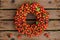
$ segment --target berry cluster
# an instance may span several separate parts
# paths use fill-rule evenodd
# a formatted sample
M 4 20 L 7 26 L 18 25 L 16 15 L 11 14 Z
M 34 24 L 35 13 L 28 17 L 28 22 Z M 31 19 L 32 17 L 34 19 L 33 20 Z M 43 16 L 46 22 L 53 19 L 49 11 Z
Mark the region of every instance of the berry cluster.
M 48 23 L 49 16 L 48 12 L 46 12 L 42 6 L 38 3 L 35 2 L 31 4 L 27 3 L 22 4 L 19 9 L 18 9 L 16 14 L 15 17 L 15 22 L 16 28 L 18 31 L 19 32 L 22 34 L 26 35 L 30 37 L 35 36 L 37 36 L 41 34 L 43 30 L 46 30 Z M 31 13 L 35 15 L 36 17 L 36 23 L 31 25 L 29 24 L 27 24 L 26 19 L 27 14 L 28 14 Z

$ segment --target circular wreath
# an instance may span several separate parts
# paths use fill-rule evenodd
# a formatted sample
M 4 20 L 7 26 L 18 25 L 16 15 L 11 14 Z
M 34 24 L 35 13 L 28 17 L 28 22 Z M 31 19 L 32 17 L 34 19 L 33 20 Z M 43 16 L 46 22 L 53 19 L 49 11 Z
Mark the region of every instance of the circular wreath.
M 44 8 L 38 3 L 35 2 L 31 4 L 27 3 L 22 4 L 18 9 L 16 14 L 15 17 L 15 22 L 16 28 L 18 31 L 19 32 L 22 34 L 24 34 L 31 37 L 34 36 L 40 35 L 43 30 L 46 30 L 48 24 L 48 20 L 49 16 L 48 11 L 47 13 L 45 9 L 44 11 Z M 36 23 L 35 23 L 31 25 L 26 22 L 26 18 L 27 14 L 34 14 L 36 17 Z

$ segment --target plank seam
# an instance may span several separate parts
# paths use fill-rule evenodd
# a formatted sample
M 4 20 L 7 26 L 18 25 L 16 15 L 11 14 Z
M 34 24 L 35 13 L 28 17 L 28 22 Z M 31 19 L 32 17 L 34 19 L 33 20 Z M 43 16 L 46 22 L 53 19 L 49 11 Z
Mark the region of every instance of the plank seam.
M 43 8 L 46 10 L 60 10 L 60 8 Z M 16 9 L 0 9 L 1 10 L 18 10 Z
M 7 31 L 12 31 L 19 32 L 16 30 L 0 30 L 0 32 Z M 60 29 L 58 30 L 43 30 L 46 31 L 60 31 Z
M 0 21 L 14 21 L 14 19 L 0 19 Z M 60 19 L 49 19 L 49 21 L 60 21 Z M 35 21 L 35 19 L 27 19 L 27 21 Z

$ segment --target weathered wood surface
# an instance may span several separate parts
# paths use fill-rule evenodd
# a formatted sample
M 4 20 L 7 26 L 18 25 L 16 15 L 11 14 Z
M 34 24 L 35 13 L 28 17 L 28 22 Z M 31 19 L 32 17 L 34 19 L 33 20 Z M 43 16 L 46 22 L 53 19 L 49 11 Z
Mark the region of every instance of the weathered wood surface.
M 0 40 L 11 40 L 11 38 L 9 38 L 8 39 L 7 34 L 11 33 L 15 36 L 12 37 L 16 39 L 14 40 L 18 40 L 17 35 L 20 34 L 16 31 L 14 30 L 16 30 L 15 27 L 13 20 L 12 22 L 11 19 L 14 19 L 14 16 L 16 12 L 16 10 L 12 10 L 12 9 L 16 9 L 19 8 L 22 3 L 30 1 L 31 0 L 12 0 L 14 1 L 10 0 L 0 0 L 0 9 L 11 9 L 9 10 L 0 10 L 0 36 Z M 57 19 L 60 19 L 60 14 L 60 10 L 52 10 L 50 8 L 55 9 L 56 8 L 60 8 L 60 0 L 32 0 L 32 2 L 37 2 L 41 4 L 44 8 L 49 8 L 50 10 L 47 10 L 49 14 L 50 14 L 49 19 L 54 19 L 56 20 L 53 20 L 49 21 L 49 24 L 47 30 L 51 30 L 50 31 L 46 31 L 41 35 L 38 37 L 29 38 L 22 35 L 22 36 L 21 40 L 60 40 L 60 31 L 52 31 L 55 30 L 60 30 L 60 20 L 58 21 Z M 50 38 L 46 38 L 43 34 L 47 32 L 48 34 L 49 32 Z M 7 19 L 5 21 L 1 21 L 3 19 Z M 10 19 L 10 20 L 9 22 L 8 19 Z M 3 31 L 2 32 L 2 30 L 3 30 Z M 5 30 L 7 31 L 4 31 Z M 9 30 L 10 30 L 10 31 L 9 32 Z M 12 31 L 13 30 L 15 31 Z
M 16 30 L 15 27 L 14 22 L 12 21 L 0 21 L 0 30 Z M 60 21 L 49 21 L 48 27 L 47 30 L 59 30 L 60 28 Z
M 14 1 L 10 0 L 1 0 L 0 10 L 1 9 L 15 9 L 19 7 L 22 3 L 27 2 L 32 0 L 15 0 Z M 33 2 L 37 2 L 41 4 L 44 8 L 60 8 L 60 0 L 46 0 L 48 1 L 44 0 L 33 0 L 31 1 Z
M 0 10 L 0 20 L 3 19 L 13 19 L 16 12 L 16 10 Z M 13 22 L 14 21 L 0 21 L 0 30 L 15 30 L 15 26 Z M 47 30 L 56 30 L 60 29 L 60 21 L 49 21 L 49 24 Z M 50 16 L 49 18 L 52 19 L 60 19 L 60 10 L 46 10 L 49 12 Z
M 16 13 L 16 10 L 0 10 L 0 19 L 13 19 Z M 60 10 L 46 10 L 49 14 L 49 19 L 60 19 Z
M 55 32 L 51 31 L 47 31 L 49 32 L 44 32 L 43 34 L 38 37 L 36 37 L 30 38 L 23 35 L 20 36 L 24 36 L 20 38 L 22 39 L 19 40 L 60 40 L 60 31 Z M 11 38 L 15 38 L 13 39 L 18 40 L 18 38 L 17 37 L 19 33 L 17 32 L 11 31 L 13 32 L 6 31 L 4 32 L 0 32 L 0 40 L 10 40 Z M 48 33 L 50 37 L 48 39 L 45 35 L 44 37 L 44 33 Z M 11 33 L 14 35 L 10 38 L 6 35 L 10 34 Z

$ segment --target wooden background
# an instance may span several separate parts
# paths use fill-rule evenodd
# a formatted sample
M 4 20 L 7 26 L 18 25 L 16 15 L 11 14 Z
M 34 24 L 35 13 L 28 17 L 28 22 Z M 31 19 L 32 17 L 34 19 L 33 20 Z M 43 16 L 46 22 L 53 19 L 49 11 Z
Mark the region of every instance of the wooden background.
M 22 35 L 23 37 L 22 36 L 21 40 L 60 40 L 60 0 L 33 0 L 31 1 L 33 2 L 37 2 L 41 4 L 45 9 L 46 10 L 48 11 L 50 16 L 49 19 L 49 23 L 48 27 L 46 31 L 44 31 L 44 33 L 38 37 L 29 38 Z M 16 10 L 22 3 L 27 2 L 32 0 L 30 0 L 0 0 L 0 40 L 10 40 L 12 39 L 8 37 L 7 34 L 12 33 L 13 35 L 13 37 L 11 37 L 16 39 L 14 40 L 18 40 L 17 36 L 19 33 L 15 30 L 15 26 L 13 22 L 14 16 L 16 12 Z M 49 33 L 50 37 L 51 38 L 46 38 L 43 34 L 45 33 Z

